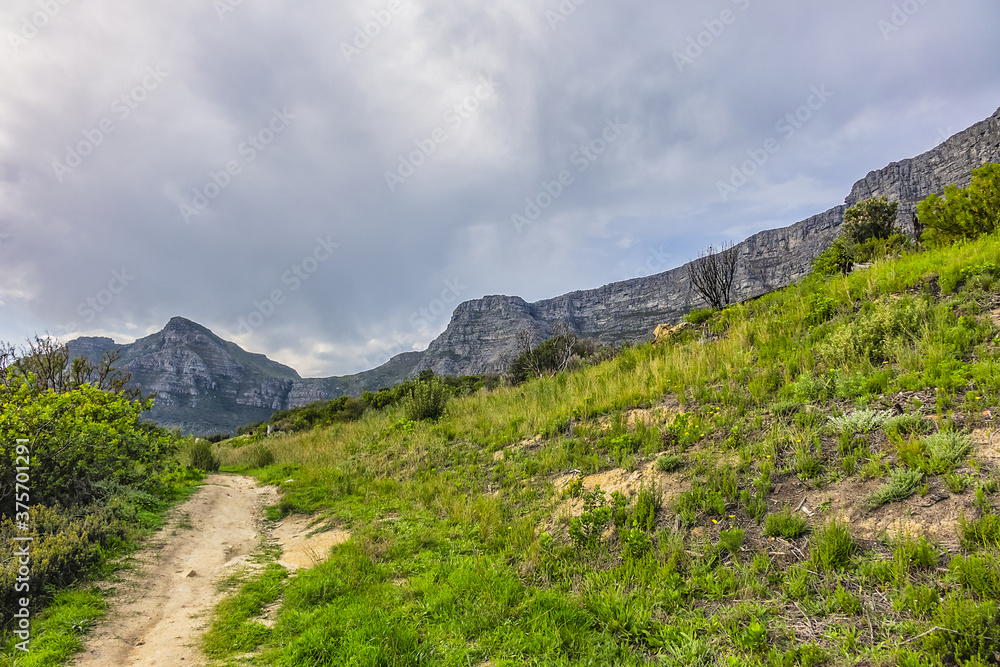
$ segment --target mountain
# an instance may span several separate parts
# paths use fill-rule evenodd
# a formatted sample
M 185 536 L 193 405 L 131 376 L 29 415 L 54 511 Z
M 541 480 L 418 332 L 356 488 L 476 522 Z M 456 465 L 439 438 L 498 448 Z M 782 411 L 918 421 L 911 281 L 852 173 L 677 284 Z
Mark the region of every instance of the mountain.
M 422 352 L 403 353 L 377 368 L 351 376 L 305 379 L 291 369 L 222 339 L 203 326 L 177 316 L 162 331 L 125 346 L 106 338 L 80 338 L 70 342 L 71 354 L 96 359 L 107 350 L 118 349 L 122 367 L 132 373 L 134 383 L 146 393 L 156 391 L 158 396 L 151 418 L 161 424 L 200 434 L 225 431 L 269 417 L 274 411 L 396 384 L 428 368 L 439 374 L 474 375 L 502 371 L 503 359 L 515 350 L 517 333 L 528 328 L 546 338 L 556 324 L 566 326 L 579 335 L 609 343 L 646 341 L 657 324 L 678 322 L 690 309 L 704 305 L 690 287 L 686 265 L 655 275 L 611 284 L 529 304 L 519 297 L 493 295 L 459 304 L 446 330 Z M 988 162 L 1000 163 L 1000 108 L 993 116 L 954 136 L 928 152 L 872 172 L 856 183 L 842 205 L 784 228 L 759 232 L 738 245 L 740 260 L 734 287 L 738 300 L 752 298 L 790 284 L 810 273 L 812 260 L 837 236 L 847 207 L 880 194 L 900 203 L 897 224 L 912 233 L 915 204 L 931 193 L 942 193 L 946 185 L 968 186 L 972 170 Z

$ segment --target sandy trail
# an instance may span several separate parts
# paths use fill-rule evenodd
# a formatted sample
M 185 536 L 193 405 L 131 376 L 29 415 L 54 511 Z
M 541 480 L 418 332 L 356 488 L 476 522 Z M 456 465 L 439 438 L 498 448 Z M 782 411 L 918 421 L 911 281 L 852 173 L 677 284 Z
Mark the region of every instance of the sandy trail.
M 199 649 L 199 640 L 211 618 L 211 612 L 221 597 L 215 584 L 227 570 L 226 565 L 256 550 L 263 535 L 262 507 L 275 501 L 275 489 L 258 487 L 252 479 L 229 475 L 212 475 L 195 495 L 174 510 L 168 523 L 137 556 L 138 566 L 125 574 L 111 603 L 111 611 L 97 626 L 73 665 L 81 667 L 206 665 Z

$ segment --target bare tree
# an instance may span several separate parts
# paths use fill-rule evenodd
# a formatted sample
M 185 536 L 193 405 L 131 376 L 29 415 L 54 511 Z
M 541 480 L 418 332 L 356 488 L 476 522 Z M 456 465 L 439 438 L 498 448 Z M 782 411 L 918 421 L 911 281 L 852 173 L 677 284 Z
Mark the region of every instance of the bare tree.
M 738 247 L 730 242 L 726 242 L 717 250 L 710 245 L 705 251 L 700 252 L 697 259 L 688 264 L 688 269 L 691 286 L 713 309 L 722 309 L 731 303 L 731 293 L 739 258 Z
M 12 347 L 0 346 L 0 368 L 5 384 L 10 382 L 8 370 L 25 378 L 29 378 L 36 389 L 42 391 L 50 389 L 58 393 L 65 393 L 88 383 L 103 391 L 120 394 L 131 400 L 142 399 L 141 390 L 136 387 L 129 387 L 131 376 L 130 372 L 114 368 L 121 358 L 118 350 L 106 351 L 97 365 L 84 357 L 71 358 L 68 346 L 51 338 L 43 338 L 36 335 L 33 340 L 29 339 L 27 344 L 18 355 Z

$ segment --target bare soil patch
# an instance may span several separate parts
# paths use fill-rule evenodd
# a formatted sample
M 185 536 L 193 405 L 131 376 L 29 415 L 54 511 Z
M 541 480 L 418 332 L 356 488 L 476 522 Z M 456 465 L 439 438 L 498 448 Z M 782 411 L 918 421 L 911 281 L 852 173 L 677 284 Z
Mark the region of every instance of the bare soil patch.
M 350 532 L 323 524 L 318 524 L 314 517 L 299 515 L 287 517 L 274 527 L 271 534 L 282 548 L 282 555 L 278 562 L 291 572 L 300 569 L 313 567 L 325 560 L 333 546 L 348 541 L 351 536 Z

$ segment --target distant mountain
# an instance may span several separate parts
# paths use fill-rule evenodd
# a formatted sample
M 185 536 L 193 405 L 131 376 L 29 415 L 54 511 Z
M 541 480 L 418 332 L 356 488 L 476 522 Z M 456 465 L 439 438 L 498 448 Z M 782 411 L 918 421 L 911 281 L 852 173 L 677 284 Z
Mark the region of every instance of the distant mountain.
M 161 332 L 121 347 L 108 338 L 79 338 L 70 343 L 71 354 L 96 359 L 108 349 L 119 349 L 123 366 L 145 393 L 155 391 L 158 395 L 151 418 L 161 424 L 200 434 L 229 431 L 239 426 L 268 418 L 274 411 L 396 384 L 428 368 L 439 374 L 474 375 L 502 371 L 502 360 L 515 350 L 517 333 L 527 328 L 546 338 L 557 324 L 567 326 L 579 335 L 610 343 L 648 340 L 656 324 L 677 322 L 690 309 L 704 305 L 690 289 L 686 266 L 652 276 L 620 282 L 533 303 L 511 296 L 489 296 L 459 304 L 446 330 L 422 352 L 401 353 L 380 367 L 351 376 L 304 380 L 292 369 L 219 338 L 203 326 L 177 316 Z M 854 185 L 844 204 L 785 228 L 760 232 L 739 244 L 740 261 L 734 290 L 739 299 L 752 298 L 789 284 L 811 272 L 811 261 L 838 235 L 847 206 L 880 194 L 900 203 L 897 222 L 902 229 L 911 231 L 916 203 L 932 193 L 942 193 L 946 185 L 968 185 L 972 170 L 988 162 L 1000 164 L 1000 109 L 993 116 L 956 135 L 931 151 L 872 172 Z

